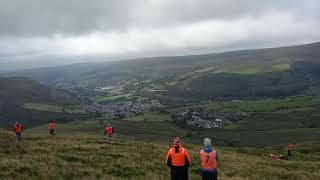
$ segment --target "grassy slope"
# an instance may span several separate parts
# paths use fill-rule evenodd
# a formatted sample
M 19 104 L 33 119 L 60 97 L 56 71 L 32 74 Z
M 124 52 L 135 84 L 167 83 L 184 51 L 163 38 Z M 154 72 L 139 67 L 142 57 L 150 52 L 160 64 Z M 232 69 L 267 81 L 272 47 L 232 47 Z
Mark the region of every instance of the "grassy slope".
M 57 130 L 61 133 L 67 134 L 71 131 L 73 133 L 78 133 L 85 132 L 94 135 L 102 135 L 106 123 L 112 123 L 117 133 L 128 137 L 132 137 L 138 140 L 149 141 L 158 141 L 165 142 L 168 138 L 172 138 L 176 136 L 182 136 L 187 141 L 191 143 L 199 143 L 199 139 L 206 137 L 210 137 L 216 139 L 216 143 L 219 145 L 240 146 L 265 146 L 285 144 L 289 142 L 313 141 L 320 138 L 320 128 L 300 128 L 293 126 L 287 127 L 287 123 L 278 127 L 274 120 L 269 123 L 262 118 L 258 119 L 249 119 L 249 123 L 245 122 L 238 127 L 233 127 L 229 129 L 199 129 L 195 130 L 188 128 L 182 128 L 170 121 L 143 121 L 138 115 L 136 121 L 126 120 L 107 120 L 102 121 L 93 119 L 89 120 L 76 121 L 63 124 L 57 122 Z M 26 131 L 33 133 L 47 133 L 47 125 L 43 125 Z
M 23 107 L 27 109 L 29 109 L 39 111 L 57 112 L 61 112 L 63 111 L 63 107 L 61 106 L 48 105 L 44 104 L 34 103 L 25 103 Z
M 310 109 L 311 111 L 314 106 L 320 105 L 320 97 L 316 96 L 306 96 L 304 97 L 289 97 L 284 99 L 266 100 L 251 100 L 236 102 L 227 101 L 223 102 L 214 102 L 207 105 L 207 109 L 208 111 L 217 112 L 235 112 L 239 111 L 244 112 L 272 112 L 277 110 L 281 110 L 290 109 L 297 110 L 300 108 L 312 108 Z M 306 110 L 308 109 L 303 109 Z
M 17 144 L 14 140 L 14 134 L 4 131 L 0 131 L 1 136 L 0 143 L 0 175 L 1 179 L 103 179 L 169 179 L 169 171 L 165 164 L 165 160 L 166 150 L 170 147 L 170 143 L 154 143 L 131 140 L 124 137 L 118 136 L 110 142 L 106 142 L 101 136 L 88 135 L 84 134 L 71 135 L 73 132 L 55 137 L 57 138 L 42 134 L 41 136 L 28 133 L 25 136 L 25 141 L 21 144 Z M 219 175 L 221 179 L 291 179 L 293 180 L 316 179 L 320 178 L 319 168 L 320 168 L 319 157 L 311 154 L 304 154 L 295 152 L 295 157 L 290 161 L 274 161 L 269 158 L 268 154 L 275 151 L 269 148 L 265 149 L 251 148 L 229 148 L 219 147 L 218 150 L 221 155 L 221 160 L 219 163 Z M 193 161 L 191 165 L 190 174 L 190 179 L 200 179 L 199 174 L 199 164 L 198 151 L 201 147 L 200 142 L 199 145 L 186 143 L 185 146 L 190 152 Z M 311 153 L 305 147 L 297 146 L 306 152 Z M 279 152 L 283 151 L 278 149 Z
M 53 118 L 58 119 L 56 118 L 62 119 L 69 120 L 74 118 L 74 115 L 67 114 L 62 112 L 62 106 L 67 105 L 73 105 L 78 103 L 78 99 L 72 95 L 40 83 L 36 81 L 27 78 L 19 77 L 0 77 L 0 127 L 8 127 L 12 125 L 17 120 L 23 123 L 28 123 L 28 125 L 37 125 L 48 121 Z

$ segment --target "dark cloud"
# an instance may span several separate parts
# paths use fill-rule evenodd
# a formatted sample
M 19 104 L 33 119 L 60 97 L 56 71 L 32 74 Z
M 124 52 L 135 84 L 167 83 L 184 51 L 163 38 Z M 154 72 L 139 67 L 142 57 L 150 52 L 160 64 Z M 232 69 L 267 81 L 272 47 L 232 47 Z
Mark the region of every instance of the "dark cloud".
M 226 20 L 238 19 L 242 17 L 255 17 L 260 16 L 270 11 L 278 11 L 290 13 L 298 17 L 313 18 L 318 18 L 320 14 L 317 7 L 320 7 L 320 2 L 316 0 L 309 0 L 305 1 L 297 0 L 284 0 L 280 1 L 276 0 L 261 1 L 257 0 L 179 0 L 112 0 L 39 0 L 25 1 L 17 0 L 1 0 L 0 13 L 0 35 L 12 35 L 49 36 L 55 34 L 69 34 L 73 35 L 84 34 L 97 31 L 123 31 L 132 26 L 154 26 L 154 27 L 183 24 L 206 20 Z

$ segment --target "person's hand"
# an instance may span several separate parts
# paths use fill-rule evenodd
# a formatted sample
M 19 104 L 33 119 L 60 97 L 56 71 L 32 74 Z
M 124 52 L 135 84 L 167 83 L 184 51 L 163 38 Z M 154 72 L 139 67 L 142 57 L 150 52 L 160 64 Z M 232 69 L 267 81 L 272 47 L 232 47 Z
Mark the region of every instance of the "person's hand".
M 116 135 L 116 133 L 113 134 Z

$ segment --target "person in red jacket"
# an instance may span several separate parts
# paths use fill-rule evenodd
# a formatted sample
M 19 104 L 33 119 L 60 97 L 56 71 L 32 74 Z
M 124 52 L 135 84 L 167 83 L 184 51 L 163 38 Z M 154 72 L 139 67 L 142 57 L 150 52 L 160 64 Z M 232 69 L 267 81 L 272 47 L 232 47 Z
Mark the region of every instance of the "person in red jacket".
M 178 137 L 176 137 L 173 142 L 173 146 L 169 149 L 167 154 L 166 161 L 167 165 L 171 168 L 171 179 L 174 180 L 188 180 L 188 169 L 191 162 L 190 156 L 187 150 L 183 147 L 182 148 L 181 139 Z
M 115 136 L 115 132 L 112 126 L 110 126 L 112 125 L 108 123 L 106 128 L 105 129 L 104 134 L 107 135 L 109 140 L 113 137 L 114 134 Z
M 51 135 L 54 136 L 56 135 L 54 133 L 55 129 L 55 124 L 54 120 L 51 120 L 49 124 L 49 130 Z
M 22 136 L 23 126 L 18 122 L 16 122 L 13 128 L 13 130 L 16 134 L 16 137 L 17 141 L 21 141 L 22 140 Z
M 292 151 L 294 146 L 292 145 L 294 144 L 289 144 L 287 145 L 288 153 L 288 157 L 292 156 Z

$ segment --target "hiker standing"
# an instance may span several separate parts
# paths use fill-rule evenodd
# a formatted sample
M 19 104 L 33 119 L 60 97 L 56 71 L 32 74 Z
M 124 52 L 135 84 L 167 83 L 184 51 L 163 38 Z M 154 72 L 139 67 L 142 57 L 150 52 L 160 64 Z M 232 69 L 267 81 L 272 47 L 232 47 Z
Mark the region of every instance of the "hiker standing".
M 23 128 L 22 124 L 21 124 L 18 122 L 16 122 L 12 130 L 16 133 L 16 137 L 17 141 L 21 141 L 22 139 L 22 134 Z
M 217 180 L 217 162 L 219 157 L 217 152 L 212 148 L 211 141 L 208 137 L 204 139 L 204 143 L 205 147 L 204 148 L 200 150 L 200 156 L 201 164 L 202 180 Z
M 115 132 L 112 126 L 110 126 L 112 125 L 108 123 L 106 128 L 105 129 L 104 134 L 107 135 L 109 140 L 113 137 L 114 134 L 115 136 Z
M 288 157 L 292 156 L 293 144 L 288 144 L 287 147 L 288 153 Z
M 49 124 L 49 130 L 51 135 L 54 136 L 56 135 L 54 133 L 55 129 L 55 124 L 54 120 L 51 120 Z
M 176 137 L 173 142 L 173 145 L 168 151 L 166 159 L 167 164 L 171 169 L 171 179 L 174 180 L 188 180 L 188 169 L 191 162 L 189 154 L 187 150 L 183 147 L 182 148 L 181 139 L 178 137 Z

